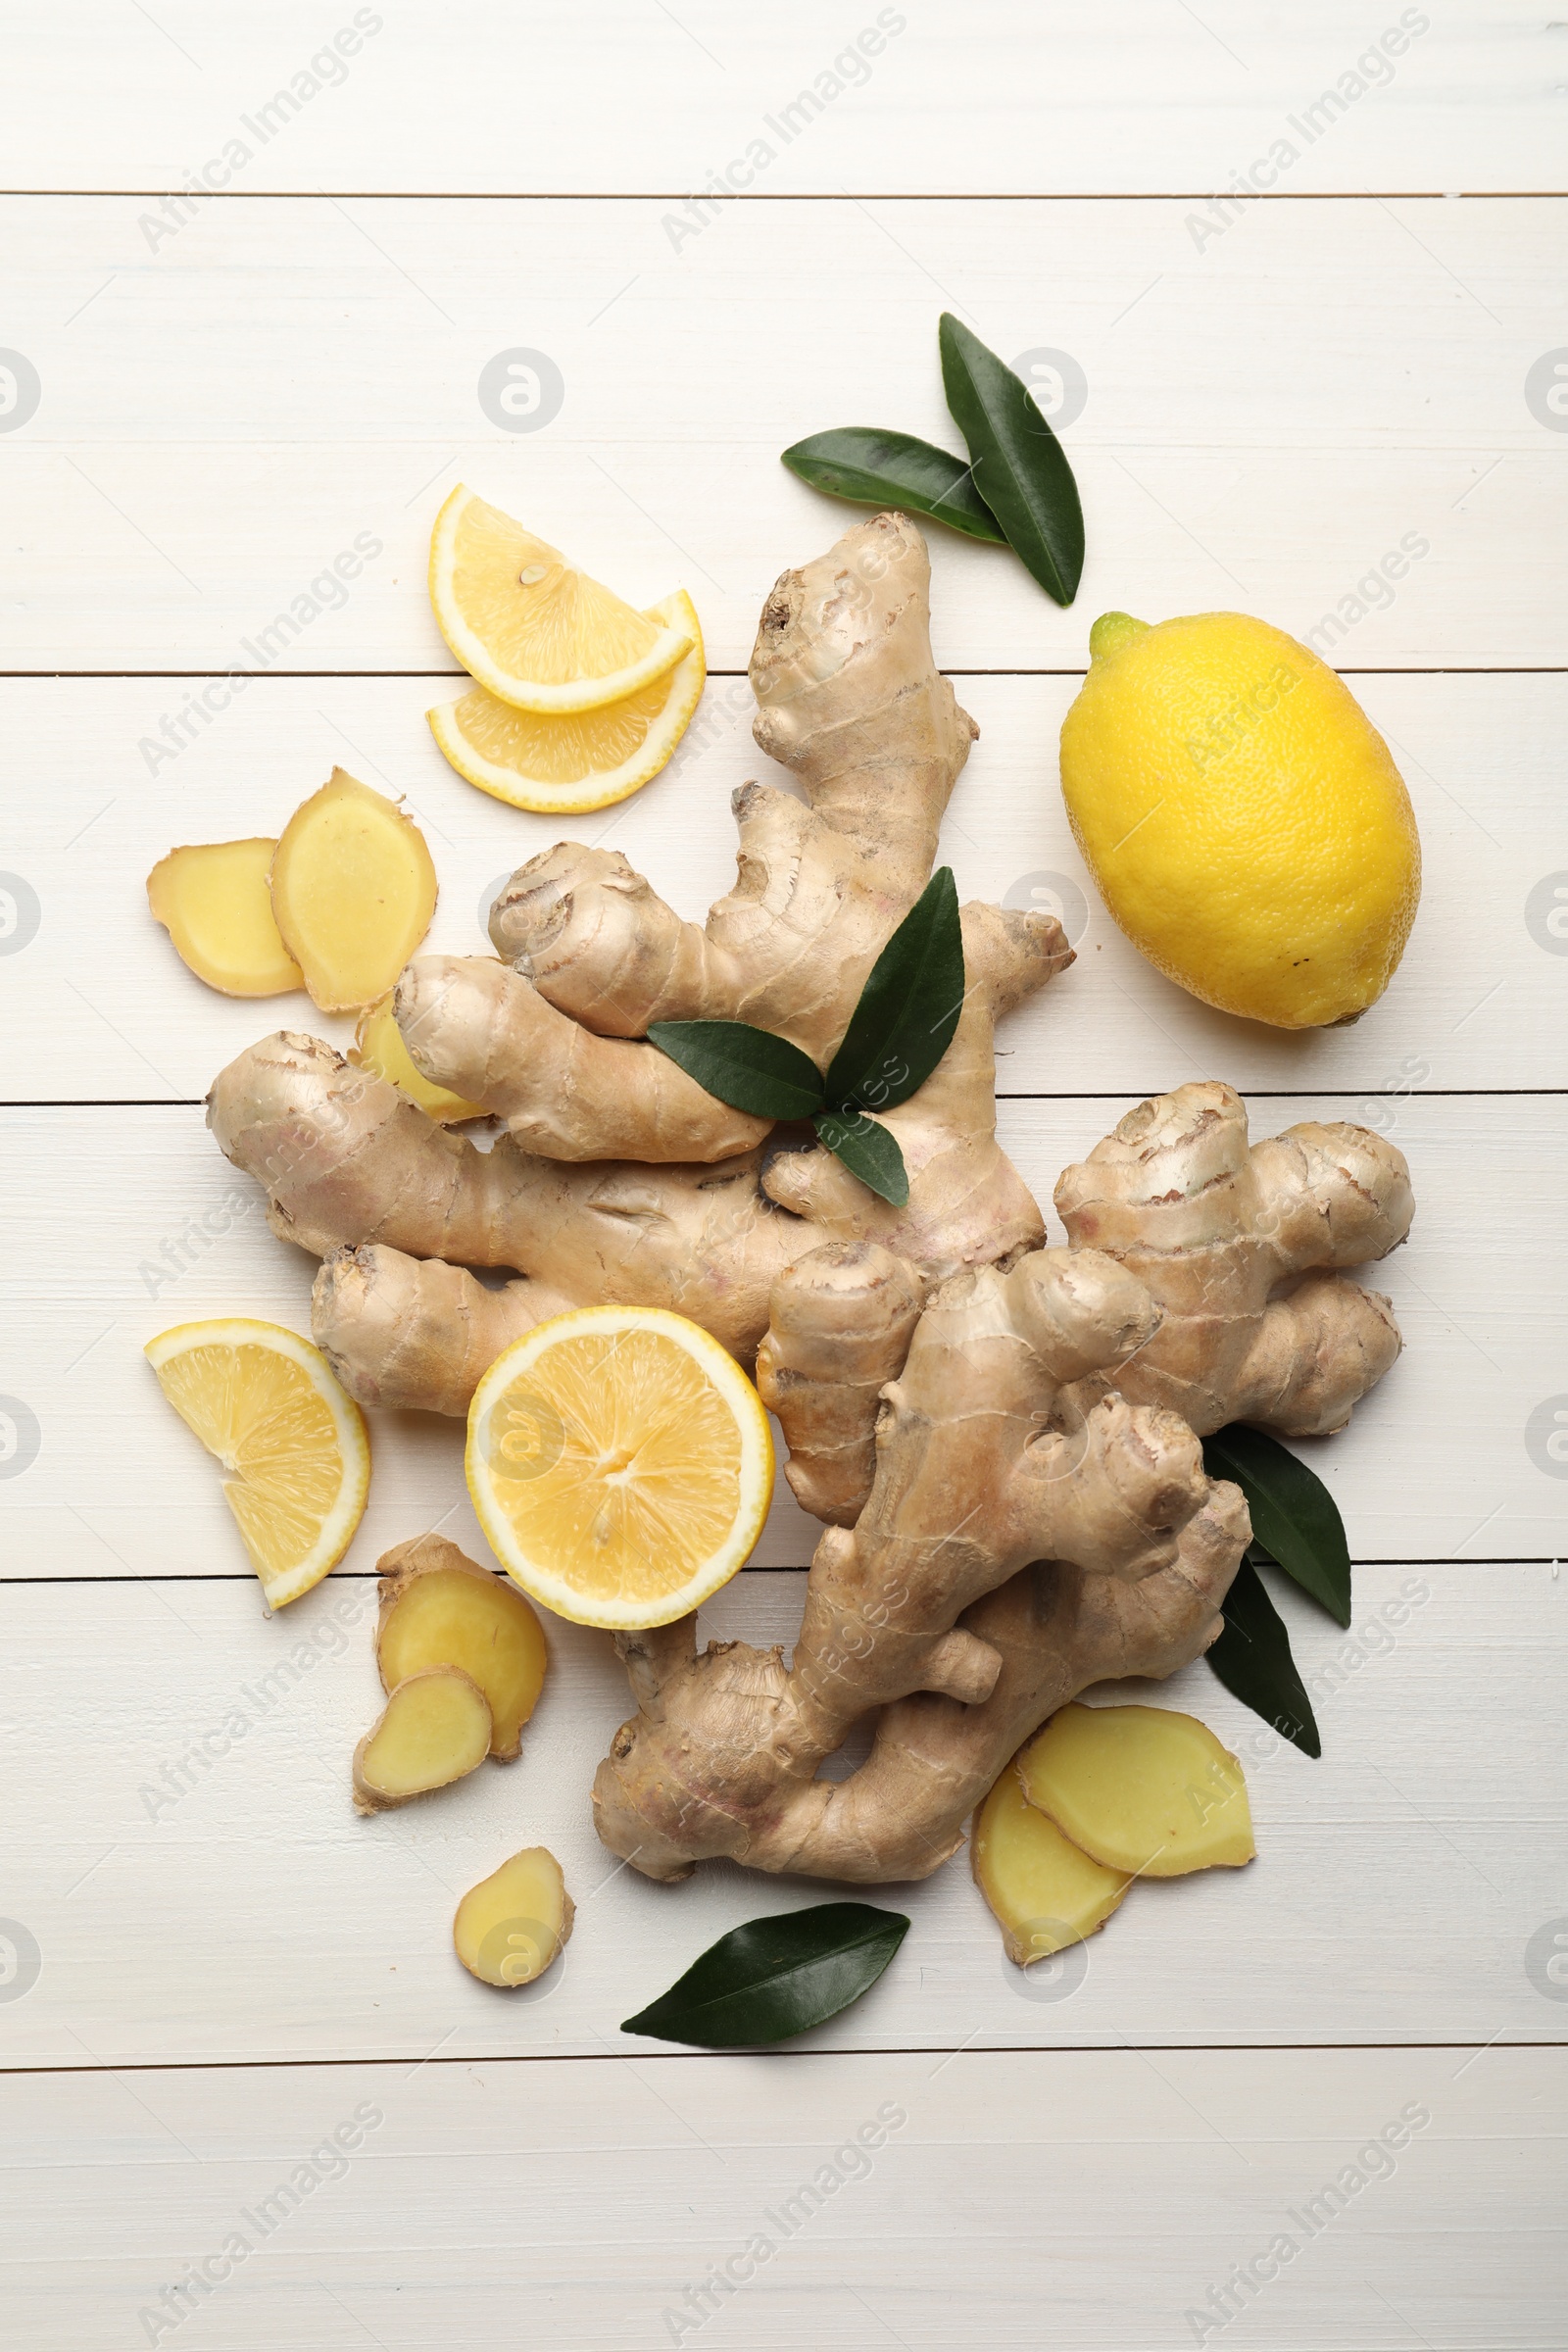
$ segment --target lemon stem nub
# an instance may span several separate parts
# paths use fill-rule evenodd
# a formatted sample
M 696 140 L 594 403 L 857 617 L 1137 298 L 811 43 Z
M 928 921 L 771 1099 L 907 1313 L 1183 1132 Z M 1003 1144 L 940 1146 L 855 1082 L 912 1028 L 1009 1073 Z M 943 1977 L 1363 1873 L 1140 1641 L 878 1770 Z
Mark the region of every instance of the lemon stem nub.
M 1091 660 L 1104 659 L 1120 651 L 1148 630 L 1151 625 L 1124 612 L 1110 612 L 1100 616 L 1093 624 L 1090 635 Z

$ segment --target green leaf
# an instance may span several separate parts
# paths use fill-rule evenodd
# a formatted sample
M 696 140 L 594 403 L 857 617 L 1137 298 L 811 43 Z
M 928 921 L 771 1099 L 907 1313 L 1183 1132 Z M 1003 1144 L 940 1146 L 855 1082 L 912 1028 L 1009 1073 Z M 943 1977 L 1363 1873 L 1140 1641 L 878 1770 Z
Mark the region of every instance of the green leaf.
M 1024 382 L 951 314 L 942 314 L 939 334 L 945 392 L 950 410 L 968 443 L 976 491 L 996 516 L 1026 568 L 1059 605 L 1070 606 L 1076 593 L 1084 562 L 1084 524 L 1078 491 L 1064 452 Z
M 896 1207 L 906 1206 L 908 1199 L 908 1178 L 901 1148 L 892 1132 L 862 1113 L 826 1110 L 816 1113 L 813 1122 L 820 1141 L 870 1190 Z
M 913 436 L 882 428 L 850 427 L 812 435 L 782 452 L 782 463 L 809 485 L 849 501 L 900 509 L 928 516 L 976 539 L 1006 545 L 1005 535 L 974 487 L 971 466 L 954 454 Z
M 718 2050 L 771 2043 L 795 2036 L 832 2018 L 867 1991 L 891 1962 L 910 1925 L 908 1917 L 858 1902 L 831 1902 L 781 1915 L 754 1920 L 729 1932 L 698 1959 L 663 1995 L 622 2025 L 621 2031 Z
M 739 1110 L 775 1119 L 804 1119 L 820 1108 L 826 1098 L 821 1074 L 808 1055 L 789 1041 L 745 1023 L 716 1020 L 654 1023 L 648 1039 L 719 1101 Z
M 1308 1756 L 1321 1756 L 1321 1740 L 1307 1694 L 1292 1655 L 1287 1630 L 1253 1565 L 1243 1559 L 1224 1604 L 1224 1631 L 1205 1654 L 1210 1667 L 1227 1690 Z
M 826 1074 L 826 1100 L 833 1108 L 887 1109 L 906 1102 L 936 1068 L 956 1031 L 964 997 L 964 964 L 957 895 L 952 870 L 944 866 L 933 875 L 916 903 L 891 936 L 869 973 L 846 1032 Z
M 1343 1521 L 1332 1494 L 1309 1467 L 1275 1439 L 1237 1422 L 1203 1440 L 1206 1470 L 1211 1478 L 1233 1480 L 1243 1491 L 1251 1517 L 1254 1537 L 1269 1556 L 1345 1628 L 1351 1622 L 1351 1569 Z

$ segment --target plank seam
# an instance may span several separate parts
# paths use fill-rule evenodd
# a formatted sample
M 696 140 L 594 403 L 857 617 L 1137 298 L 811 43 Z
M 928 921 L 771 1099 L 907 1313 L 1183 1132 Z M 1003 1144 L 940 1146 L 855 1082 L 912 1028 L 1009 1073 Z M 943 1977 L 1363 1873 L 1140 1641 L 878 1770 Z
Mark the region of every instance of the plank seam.
M 370 682 L 461 679 L 468 674 L 461 670 L 376 669 L 293 669 L 279 665 L 263 672 L 229 667 L 191 669 L 77 669 L 58 666 L 45 669 L 11 669 L 0 666 L 0 681 L 45 681 L 62 683 L 90 680 L 149 683 L 164 680 L 194 680 L 238 674 L 250 681 L 345 679 Z M 1361 678 L 1557 676 L 1568 674 L 1568 664 L 1471 664 L 1451 663 L 1373 668 L 1341 667 L 1334 671 L 1337 676 Z M 975 668 L 949 665 L 941 673 L 951 678 L 1081 678 L 1087 675 L 1085 666 Z M 740 679 L 749 675 L 745 668 L 708 668 L 707 679 Z
M 975 2044 L 870 2045 L 837 2049 L 794 2050 L 773 2046 L 766 2051 L 770 2058 L 799 2062 L 865 2057 L 942 2057 L 961 2054 L 1025 2055 L 1066 2059 L 1090 2055 L 1157 2054 L 1201 2056 L 1212 2052 L 1299 2053 L 1388 2051 L 1399 2054 L 1487 2049 L 1549 2051 L 1568 2050 L 1568 2041 L 1545 2039 L 1479 2043 L 1470 2038 L 1447 2041 L 1343 2041 L 1142 2043 L 1129 2040 L 1070 2044 Z M 0 2066 L 0 2077 L 33 2078 L 46 2075 L 317 2070 L 416 2065 L 440 2068 L 470 2065 L 605 2064 L 656 2061 L 685 2063 L 753 2055 L 755 2051 L 711 2051 L 700 2048 L 661 2049 L 642 2047 L 598 2052 L 470 2052 L 419 2058 L 413 2052 L 367 2058 L 121 2060 L 95 2065 L 51 2063 Z
M 232 1584 L 247 1586 L 254 1582 L 254 1571 L 237 1569 L 230 1571 L 201 1571 L 178 1577 L 166 1571 L 96 1576 L 73 1575 L 0 1576 L 0 1592 L 18 1590 L 82 1586 L 95 1589 L 107 1584 L 137 1586 L 167 1585 L 183 1590 L 194 1584 Z M 1448 1555 L 1412 1556 L 1351 1555 L 1353 1569 L 1377 1566 L 1438 1568 L 1464 1571 L 1527 1565 L 1561 1566 L 1561 1555 L 1494 1555 L 1472 1559 Z M 808 1575 L 810 1562 L 804 1560 L 797 1564 L 749 1562 L 737 1573 L 748 1576 Z M 336 1581 L 378 1582 L 380 1569 L 339 1569 L 331 1572 Z M 66 1505 L 39 1505 L 40 1509 L 70 1508 Z
M 900 191 L 896 190 L 735 191 L 705 186 L 676 190 L 201 189 L 204 200 L 220 203 L 269 202 L 330 203 L 348 201 L 492 203 L 683 203 L 699 201 L 744 205 L 905 203 L 937 204 L 1207 203 L 1235 196 L 1234 187 L 1154 191 Z M 1250 190 L 1248 201 L 1268 205 L 1302 203 L 1373 204 L 1390 201 L 1549 202 L 1565 200 L 1568 190 L 1543 188 L 1455 190 L 1441 188 L 1358 190 Z M 0 188 L 0 199 L 56 201 L 148 200 L 189 193 L 182 185 L 131 188 Z
M 207 1098 L 0 1099 L 0 1111 L 29 1109 L 50 1111 L 84 1108 L 120 1111 L 127 1107 L 205 1108 Z M 1246 1101 L 1323 1101 L 1337 1096 L 1360 1101 L 1385 1099 L 1402 1102 L 1410 1100 L 1412 1089 L 1361 1086 L 1343 1082 L 1308 1089 L 1273 1090 L 1243 1086 L 1237 1090 Z M 1568 1094 L 1568 1087 L 1441 1089 L 1423 1087 L 1412 1091 L 1418 1099 L 1490 1100 L 1520 1099 L 1554 1099 Z M 998 1102 L 1125 1102 L 1136 1087 L 1091 1093 L 996 1092 Z

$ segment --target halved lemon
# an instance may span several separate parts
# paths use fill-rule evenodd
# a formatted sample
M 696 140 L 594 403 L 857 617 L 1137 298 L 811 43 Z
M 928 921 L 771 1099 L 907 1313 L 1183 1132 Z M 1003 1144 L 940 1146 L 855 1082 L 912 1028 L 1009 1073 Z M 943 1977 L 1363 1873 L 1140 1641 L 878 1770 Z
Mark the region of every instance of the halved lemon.
M 168 1399 L 205 1446 L 232 1474 L 222 1488 L 270 1607 L 281 1607 L 318 1584 L 347 1549 L 364 1512 L 369 1482 L 369 1444 L 363 1416 L 315 1346 L 291 1330 L 249 1318 L 223 1318 L 175 1326 L 148 1343 L 144 1351 Z
M 483 1376 L 470 1405 L 466 1470 L 476 1516 L 499 1561 L 535 1601 L 573 1621 L 619 1630 L 666 1624 L 696 1608 L 743 1566 L 760 1532 L 773 1493 L 773 1451 L 766 1414 L 754 1387 L 729 1354 L 699 1325 L 666 1309 L 601 1306 L 579 1309 L 543 1322 L 505 1351 Z
M 458 772 L 480 789 L 512 805 L 539 812 L 578 813 L 621 801 L 660 772 L 671 757 L 700 702 L 707 670 L 699 619 L 689 596 L 680 590 L 650 609 L 646 617 L 658 627 L 676 627 L 691 639 L 691 648 L 664 676 L 614 703 L 575 714 L 548 715 L 515 708 L 478 686 L 457 701 L 431 709 L 426 715 L 439 748 Z
M 442 507 L 432 534 L 429 585 L 436 620 L 454 653 L 479 684 L 519 709 L 549 714 L 580 713 L 625 698 L 664 675 L 691 647 L 686 629 L 653 621 L 565 562 L 564 556 L 461 484 Z

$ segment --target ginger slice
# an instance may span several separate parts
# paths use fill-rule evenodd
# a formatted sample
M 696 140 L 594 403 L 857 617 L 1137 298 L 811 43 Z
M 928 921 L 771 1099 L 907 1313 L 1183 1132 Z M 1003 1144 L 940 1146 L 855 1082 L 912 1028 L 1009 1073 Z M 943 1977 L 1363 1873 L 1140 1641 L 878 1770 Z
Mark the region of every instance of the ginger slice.
M 1256 1854 L 1250 1806 L 1241 1764 L 1203 1724 L 1184 1712 L 1134 1705 L 1097 1708 L 1071 1702 L 1056 1712 L 1016 1760 L 1022 1791 L 1085 1853 L 1108 1868 L 1154 1878 L 1176 1877 L 1210 1866 L 1240 1867 Z
M 298 808 L 278 840 L 271 867 L 271 898 L 278 930 L 300 966 L 313 1001 L 324 1011 L 357 1010 L 386 996 L 428 928 L 438 895 L 435 871 L 424 838 L 397 805 L 336 768 L 326 785 Z
M 353 1760 L 354 1797 L 359 1811 L 373 1812 L 404 1804 L 416 1796 L 446 1786 L 474 1770 L 489 1752 L 492 1734 L 491 1712 L 482 1690 L 461 1669 L 443 1664 L 415 1675 L 396 1686 L 376 1726 L 360 1741 Z
M 505 1989 L 528 1984 L 543 1974 L 570 1938 L 575 1909 L 565 1889 L 560 1865 L 545 1847 L 532 1847 L 511 1857 L 462 1898 L 454 1919 L 454 1944 L 462 1964 L 482 1982 Z
M 1007 1956 L 1022 1968 L 1095 1933 L 1120 1904 L 1131 1880 L 1129 1873 L 1102 1865 L 1076 1846 L 1048 1815 L 1027 1799 L 1015 1768 L 1007 1767 L 976 1813 L 971 1855 L 974 1880 L 1001 1925 Z
M 537 1704 L 549 1661 L 540 1619 L 521 1591 L 474 1563 L 447 1539 L 429 1534 L 395 1547 L 382 1557 L 376 1655 L 383 1686 L 390 1693 L 411 1677 L 438 1664 L 458 1668 L 482 1690 L 491 1712 L 490 1753 L 503 1762 L 518 1755 L 521 1729 Z
M 305 976 L 283 943 L 272 908 L 268 880 L 277 843 L 270 836 L 174 848 L 153 868 L 146 883 L 152 916 L 167 929 L 179 957 L 205 984 L 231 997 L 265 997 L 305 988 Z
M 389 1081 L 437 1123 L 448 1124 L 486 1116 L 486 1108 L 426 1078 L 414 1063 L 392 1012 L 393 1000 L 390 994 L 362 1012 L 349 1059 L 356 1065 Z

